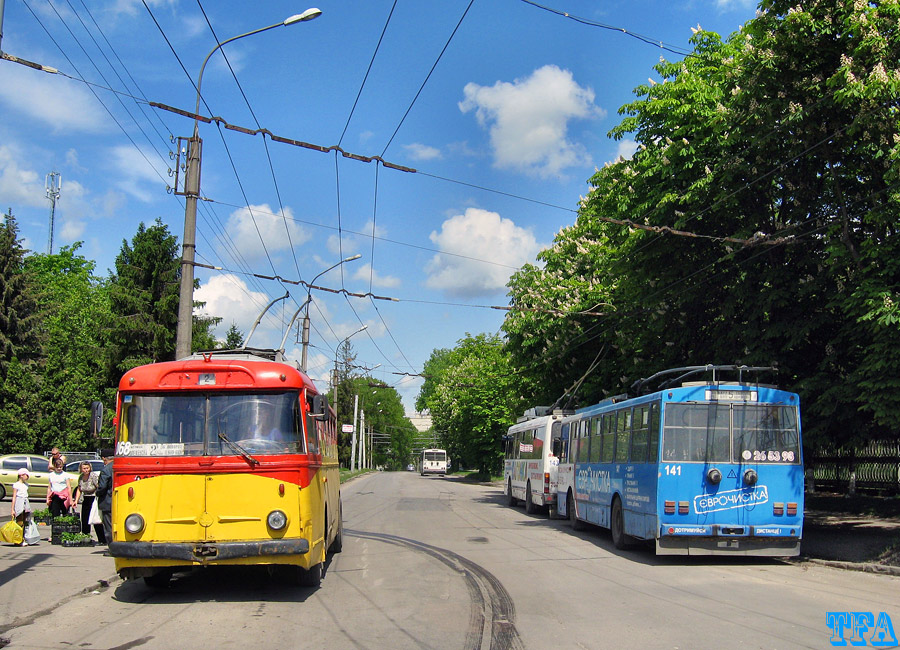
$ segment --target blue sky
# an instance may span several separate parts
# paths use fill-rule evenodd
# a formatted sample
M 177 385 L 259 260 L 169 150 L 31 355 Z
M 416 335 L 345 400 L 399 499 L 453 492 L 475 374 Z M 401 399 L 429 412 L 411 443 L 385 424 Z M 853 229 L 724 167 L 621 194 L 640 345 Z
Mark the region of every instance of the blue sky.
M 250 344 L 276 347 L 284 335 L 286 322 L 307 296 L 305 287 L 258 278 L 252 274 L 307 281 L 345 257 L 362 256 L 317 279 L 316 285 L 398 299 L 386 301 L 313 291 L 309 374 L 324 387 L 340 340 L 367 324 L 352 340 L 358 363 L 400 391 L 410 412 L 422 380 L 416 376 L 434 348 L 452 347 L 467 333 L 500 331 L 508 277 L 575 219 L 575 210 L 596 167 L 633 151 L 633 143 L 612 141 L 605 134 L 621 120 L 616 110 L 633 99 L 632 88 L 657 77 L 651 68 L 662 56 L 674 61 L 681 57 L 621 32 L 579 22 L 522 0 L 378 0 L 301 4 L 280 1 L 140 0 L 6 0 L 1 50 L 97 85 L 0 61 L 0 209 L 15 213 L 27 248 L 42 253 L 48 250 L 50 205 L 45 192 L 45 175 L 57 170 L 63 179 L 54 228 L 54 250 L 81 240 L 82 251 L 104 276 L 139 223 L 161 219 L 182 241 L 184 200 L 168 192 L 171 136 L 191 136 L 193 120 L 148 106 L 149 100 L 192 112 L 198 95 L 193 83 L 208 52 L 221 40 L 281 21 L 314 5 L 323 12 L 317 19 L 256 34 L 223 46 L 233 73 L 219 53 L 213 55 L 203 75 L 201 112 L 248 129 L 265 128 L 278 136 L 382 159 L 417 171 L 410 173 L 203 124 L 202 201 L 198 211 L 197 260 L 223 270 L 196 269 L 207 313 L 222 317 L 221 336 L 233 322 L 246 334 L 263 305 L 289 291 L 291 297 L 271 309 Z M 739 0 L 641 1 L 542 0 L 539 5 L 685 49 L 696 26 L 728 35 L 754 15 L 755 4 Z M 296 331 L 287 337 L 287 356 L 300 359 Z

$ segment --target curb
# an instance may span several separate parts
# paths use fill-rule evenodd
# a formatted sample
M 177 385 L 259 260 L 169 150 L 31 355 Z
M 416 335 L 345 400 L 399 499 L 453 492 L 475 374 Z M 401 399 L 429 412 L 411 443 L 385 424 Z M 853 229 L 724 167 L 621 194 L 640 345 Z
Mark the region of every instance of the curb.
M 115 583 L 121 580 L 117 574 L 109 578 L 97 580 L 93 585 L 84 588 L 61 599 L 55 603 L 35 612 L 31 612 L 23 616 L 19 617 L 8 623 L 0 625 L 0 634 L 4 634 L 19 627 L 32 624 L 37 619 L 50 614 L 60 606 L 65 604 L 79 597 L 96 591 L 100 591 L 108 589 Z M 4 647 L 4 638 L 0 636 L 0 648 Z
M 799 564 L 804 562 L 824 566 L 841 569 L 884 575 L 888 575 L 900 577 L 900 567 L 892 566 L 869 562 L 853 562 L 832 560 L 828 560 L 805 557 L 795 561 Z

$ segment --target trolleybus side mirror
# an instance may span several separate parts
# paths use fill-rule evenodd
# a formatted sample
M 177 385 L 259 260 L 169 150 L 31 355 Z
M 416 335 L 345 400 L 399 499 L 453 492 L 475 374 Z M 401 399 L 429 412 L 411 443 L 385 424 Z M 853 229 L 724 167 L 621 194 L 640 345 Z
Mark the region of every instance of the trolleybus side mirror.
M 92 437 L 97 438 L 101 432 L 103 413 L 103 404 L 99 401 L 93 401 L 91 404 L 91 421 L 90 428 Z
M 313 396 L 313 415 L 322 415 L 326 413 L 328 409 L 328 403 L 326 395 L 317 394 Z

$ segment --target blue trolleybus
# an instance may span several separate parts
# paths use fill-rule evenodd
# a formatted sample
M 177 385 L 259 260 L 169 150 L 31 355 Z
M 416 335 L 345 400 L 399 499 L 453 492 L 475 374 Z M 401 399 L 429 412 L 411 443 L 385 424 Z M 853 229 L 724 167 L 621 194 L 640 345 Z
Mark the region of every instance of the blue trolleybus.
M 559 454 L 557 513 L 568 518 L 577 529 L 588 523 L 609 528 L 616 547 L 622 549 L 639 540 L 653 540 L 657 554 L 673 554 L 794 556 L 799 554 L 803 520 L 804 493 L 799 396 L 774 387 L 745 381 L 745 377 L 771 368 L 749 368 L 742 366 L 695 366 L 664 371 L 633 385 L 634 396 L 613 397 L 563 418 Z M 675 376 L 653 392 L 643 394 L 643 387 L 666 376 Z M 704 381 L 686 381 L 704 375 L 711 377 Z M 722 380 L 723 374 L 736 375 L 736 379 Z

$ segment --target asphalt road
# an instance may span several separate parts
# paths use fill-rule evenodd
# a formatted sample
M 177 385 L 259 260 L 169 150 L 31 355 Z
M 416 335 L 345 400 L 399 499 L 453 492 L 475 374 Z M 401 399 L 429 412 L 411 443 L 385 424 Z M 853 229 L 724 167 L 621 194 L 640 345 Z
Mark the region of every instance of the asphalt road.
M 505 507 L 501 489 L 411 473 L 376 473 L 359 478 L 342 487 L 345 521 L 344 551 L 331 559 L 319 590 L 297 588 L 262 571 L 199 571 L 177 576 L 168 590 L 154 591 L 137 582 L 115 582 L 108 588 L 82 594 L 4 633 L 10 648 L 392 648 L 692 648 L 829 648 L 831 632 L 826 623 L 826 611 L 886 612 L 900 631 L 900 578 L 776 560 L 657 558 L 648 550 L 615 551 L 608 534 L 598 530 L 574 532 L 567 523 Z M 45 589 L 54 589 L 50 576 Z

